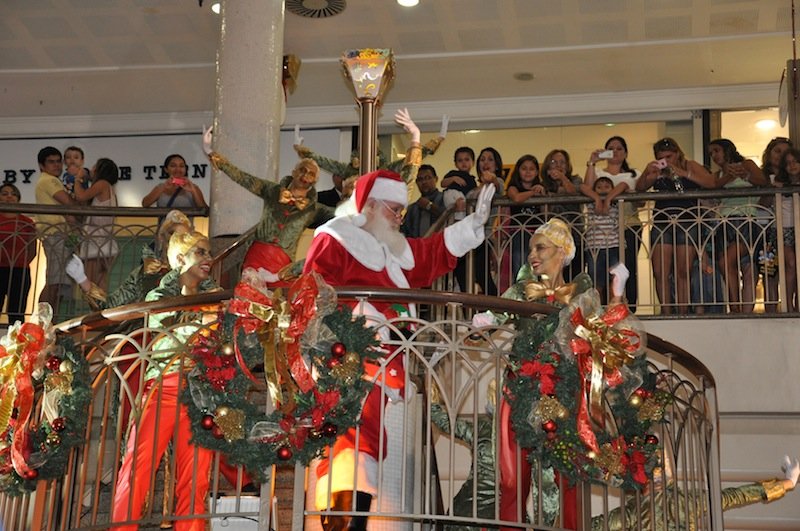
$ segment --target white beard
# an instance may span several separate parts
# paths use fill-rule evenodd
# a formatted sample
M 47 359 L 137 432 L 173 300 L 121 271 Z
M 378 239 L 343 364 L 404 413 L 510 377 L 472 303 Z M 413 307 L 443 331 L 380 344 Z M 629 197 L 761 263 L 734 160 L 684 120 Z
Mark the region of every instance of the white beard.
M 383 215 L 376 215 L 363 226 L 362 228 L 374 236 L 379 241 L 385 244 L 393 255 L 397 257 L 401 257 L 406 249 L 407 243 L 406 238 L 398 229 L 394 228 L 388 220 Z

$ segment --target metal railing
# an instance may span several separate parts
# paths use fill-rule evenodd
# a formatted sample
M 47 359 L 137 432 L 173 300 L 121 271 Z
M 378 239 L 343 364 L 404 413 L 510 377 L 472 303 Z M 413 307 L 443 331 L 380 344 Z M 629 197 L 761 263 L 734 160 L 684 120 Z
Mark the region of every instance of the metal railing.
M 699 191 L 680 193 L 630 193 L 619 196 L 614 234 L 604 233 L 589 223 L 585 207 L 593 202 L 585 196 L 566 196 L 533 198 L 520 205 L 502 197 L 494 201 L 493 213 L 487 225 L 486 243 L 460 264 L 462 270 L 444 278 L 436 285 L 441 289 L 455 289 L 466 292 L 501 293 L 512 284 L 529 251 L 529 240 L 535 229 L 554 216 L 570 225 L 577 248 L 575 258 L 564 271 L 568 281 L 582 271 L 588 273 L 602 294 L 609 283 L 607 270 L 618 261 L 624 261 L 631 273 L 627 295 L 628 301 L 639 316 L 651 317 L 675 314 L 714 316 L 773 313 L 797 313 L 797 279 L 800 274 L 800 242 L 793 238 L 794 227 L 800 223 L 799 187 L 786 187 L 777 192 L 775 188 Z M 657 209 L 656 202 L 680 201 L 686 206 Z M 791 218 L 782 209 L 764 205 L 781 204 L 793 205 Z M 604 237 L 611 250 L 601 249 L 595 242 Z M 452 219 L 441 219 L 432 230 L 439 230 Z M 731 207 L 724 202 L 743 199 L 744 203 Z
M 404 359 L 408 372 L 405 398 L 387 407 L 384 422 L 388 434 L 389 452 L 379 468 L 380 487 L 369 513 L 371 529 L 430 529 L 500 525 L 561 529 L 560 519 L 549 525 L 544 519 L 542 488 L 520 494 L 533 499 L 529 523 L 502 521 L 498 512 L 499 492 L 488 492 L 491 508 L 488 514 L 476 503 L 477 487 L 460 494 L 471 501 L 454 512 L 454 498 L 469 470 L 479 468 L 478 455 L 490 460 L 487 470 L 497 474 L 497 449 L 492 441 L 502 424 L 484 409 L 488 399 L 501 400 L 502 384 L 487 392 L 490 381 L 501 382 L 517 332 L 513 324 L 478 328 L 462 316 L 476 309 L 539 317 L 557 310 L 548 306 L 473 295 L 423 290 L 383 290 L 354 288 L 337 290 L 339 301 L 364 299 L 415 302 L 437 317 L 430 320 L 402 318 L 379 323 L 395 332 L 383 346 Z M 149 388 L 144 374 L 154 357 L 166 355 L 157 338 L 172 331 L 142 327 L 139 320 L 157 312 L 202 308 L 211 313 L 232 293 L 220 292 L 132 305 L 81 317 L 60 325 L 61 333 L 73 336 L 90 363 L 93 399 L 87 423 L 85 443 L 72 452 L 68 473 L 60 481 L 40 482 L 35 493 L 19 498 L 0 497 L 0 513 L 6 530 L 39 529 L 108 529 L 118 496 L 118 481 L 128 434 L 140 425 L 143 404 L 168 392 L 157 384 Z M 633 504 L 632 514 L 643 516 L 657 505 L 684 523 L 691 520 L 697 529 L 712 529 L 712 524 L 721 521 L 717 413 L 714 379 L 705 366 L 690 354 L 652 335 L 647 346 L 653 372 L 657 370 L 659 386 L 673 397 L 667 412 L 668 421 L 656 433 L 662 444 L 661 461 L 669 464 L 670 482 L 650 484 L 648 494 L 630 495 L 613 486 L 579 485 L 579 529 L 603 529 L 605 516 L 619 505 Z M 223 518 L 238 529 L 289 529 L 289 522 L 275 515 L 270 481 L 248 494 L 241 469 L 222 473 L 224 461 L 213 455 L 206 506 L 200 514 L 175 515 L 176 487 L 177 460 L 173 455 L 138 480 L 147 484 L 143 514 L 127 514 L 128 523 L 152 526 L 191 517 L 210 521 L 213 529 L 221 528 Z M 275 495 L 291 507 L 291 529 L 314 529 L 328 509 L 314 507 L 314 467 L 296 467 L 293 488 Z M 460 428 L 447 431 L 439 420 L 447 418 L 449 426 L 463 425 L 490 435 L 489 443 L 477 436 L 464 442 Z M 264 411 L 271 406 L 260 374 L 261 383 L 251 390 L 251 402 Z M 178 411 L 161 408 L 155 424 L 177 416 Z M 695 512 L 685 513 L 678 509 L 679 500 L 692 498 Z M 186 367 L 185 348 L 172 352 L 178 368 Z M 534 462 L 536 484 L 541 485 L 545 468 Z M 202 472 L 192 469 L 190 485 L 195 486 Z M 186 372 L 177 371 L 183 381 Z

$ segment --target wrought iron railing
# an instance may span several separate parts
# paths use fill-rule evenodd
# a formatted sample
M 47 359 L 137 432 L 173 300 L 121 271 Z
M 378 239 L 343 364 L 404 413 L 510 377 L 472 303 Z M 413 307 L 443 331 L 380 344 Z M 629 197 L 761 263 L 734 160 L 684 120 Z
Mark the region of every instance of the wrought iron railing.
M 452 501 L 470 469 L 478 469 L 478 456 L 489 459 L 488 469 L 497 473 L 496 449 L 491 439 L 502 426 L 497 418 L 484 411 L 488 399 L 501 400 L 502 384 L 487 392 L 490 381 L 501 382 L 518 329 L 512 324 L 476 328 L 464 315 L 476 309 L 539 318 L 556 310 L 548 306 L 473 295 L 423 290 L 350 289 L 338 290 L 339 301 L 359 299 L 415 302 L 435 318 L 428 320 L 406 317 L 379 323 L 395 331 L 385 345 L 404 358 L 408 369 L 405 398 L 387 408 L 385 419 L 390 444 L 387 458 L 379 468 L 380 488 L 369 512 L 370 529 L 455 528 L 506 524 L 532 528 L 545 526 L 541 488 L 533 491 L 529 524 L 502 521 L 498 511 L 499 494 L 494 490 L 488 493 L 494 507 L 489 513 L 479 512 L 478 502 L 469 502 L 454 514 Z M 0 509 L 5 529 L 108 529 L 123 451 L 131 426 L 137 426 L 143 401 L 162 392 L 158 385 L 146 390 L 145 370 L 158 350 L 154 338 L 170 331 L 142 327 L 141 319 L 158 312 L 200 307 L 214 315 L 219 303 L 232 295 L 228 291 L 138 304 L 77 318 L 61 325 L 61 333 L 73 336 L 90 363 L 93 400 L 86 427 L 85 443 L 73 451 L 66 476 L 59 480 L 39 483 L 35 493 L 18 498 L 0 497 Z M 705 366 L 690 354 L 659 338 L 650 335 L 648 353 L 653 370 L 658 372 L 659 386 L 673 397 L 667 411 L 668 420 L 655 434 L 662 443 L 661 462 L 669 464 L 668 480 L 661 485 L 650 482 L 648 494 L 631 495 L 616 487 L 579 484 L 579 529 L 604 529 L 604 516 L 619 504 L 635 503 L 634 514 L 644 515 L 658 504 L 680 524 L 690 521 L 700 529 L 713 529 L 721 521 L 717 413 L 714 379 Z M 214 456 L 206 511 L 196 516 L 220 527 L 224 518 L 238 529 L 290 529 L 314 529 L 327 509 L 313 506 L 314 468 L 296 467 L 293 487 L 277 494 L 277 505 L 273 504 L 271 483 L 247 490 L 240 469 L 224 478 L 220 473 L 221 458 Z M 131 523 L 154 526 L 181 518 L 175 515 L 176 461 L 171 457 L 147 478 L 147 503 L 141 518 L 130 513 Z M 489 430 L 489 446 L 475 437 L 465 443 L 458 429 L 441 430 L 443 417 L 450 426 L 465 425 Z M 264 410 L 271 406 L 263 384 L 254 387 L 250 400 Z M 691 514 L 678 510 L 679 499 L 692 498 L 695 509 Z M 288 503 L 288 516 L 277 517 L 273 507 Z M 183 368 L 187 362 L 181 350 L 175 352 L 175 363 Z M 538 485 L 544 472 L 534 463 Z M 465 496 L 476 500 L 477 488 Z M 192 486 L 197 482 L 197 470 L 192 471 Z M 554 529 L 563 528 L 557 519 Z M 671 491 L 675 496 L 659 495 Z

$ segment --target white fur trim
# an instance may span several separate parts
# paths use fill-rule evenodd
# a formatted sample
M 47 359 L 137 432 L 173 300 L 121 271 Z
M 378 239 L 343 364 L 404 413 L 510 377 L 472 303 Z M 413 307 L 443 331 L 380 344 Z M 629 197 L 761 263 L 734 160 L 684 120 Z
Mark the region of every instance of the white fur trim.
M 336 217 L 315 230 L 315 235 L 324 233 L 328 234 L 338 241 L 361 265 L 375 272 L 379 272 L 385 269 L 396 287 L 403 288 L 409 288 L 409 283 L 402 270 L 411 270 L 415 265 L 414 257 L 410 247 L 406 241 L 402 256 L 396 256 L 392 254 L 386 245 L 378 240 L 370 233 L 356 225 L 351 217 Z
M 471 250 L 477 247 L 483 242 L 485 235 L 484 226 L 474 227 L 473 220 L 475 214 L 471 214 L 462 220 L 445 228 L 444 233 L 444 238 L 445 244 L 449 252 L 455 256 L 459 257 L 463 256 Z
M 356 454 L 355 449 L 347 448 L 335 455 L 329 465 L 329 473 L 318 477 L 316 485 L 315 502 L 317 510 L 324 510 L 329 506 L 328 497 L 328 489 L 329 477 L 331 477 L 331 492 L 351 491 L 355 488 L 359 491 L 377 496 L 378 463 L 373 457 L 363 452 Z
M 408 189 L 406 184 L 402 181 L 387 178 L 377 177 L 367 198 L 372 199 L 388 201 L 408 206 Z

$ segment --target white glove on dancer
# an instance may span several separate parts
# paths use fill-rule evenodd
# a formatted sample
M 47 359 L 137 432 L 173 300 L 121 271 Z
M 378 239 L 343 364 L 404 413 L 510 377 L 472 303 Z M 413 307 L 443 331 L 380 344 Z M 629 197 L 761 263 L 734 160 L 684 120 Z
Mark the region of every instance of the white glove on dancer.
M 443 139 L 447 137 L 446 136 L 448 131 L 449 120 L 449 116 L 445 114 L 445 115 L 442 116 L 441 129 L 440 127 L 439 137 Z
M 613 297 L 621 298 L 624 296 L 626 283 L 630 275 L 630 273 L 624 263 L 618 263 L 609 269 L 609 273 L 613 276 L 611 283 Z
M 406 108 L 403 109 L 399 109 L 395 114 L 394 118 L 396 123 L 403 126 L 406 132 L 411 133 L 412 142 L 420 143 L 420 130 L 411 118 L 410 114 Z
M 203 124 L 202 134 L 203 150 L 206 155 L 210 155 L 212 152 L 213 127 L 213 126 L 206 128 Z
M 792 461 L 788 455 L 786 455 L 783 460 L 781 468 L 785 474 L 785 478 L 793 483 L 793 489 L 796 485 L 800 476 L 800 462 L 796 459 Z
M 69 277 L 71 277 L 77 284 L 81 284 L 88 280 L 85 271 L 84 265 L 81 259 L 76 255 L 74 253 L 66 264 L 65 271 Z
M 296 123 L 294 130 L 294 140 L 293 145 L 298 146 L 303 144 L 304 139 L 300 134 L 300 125 Z

